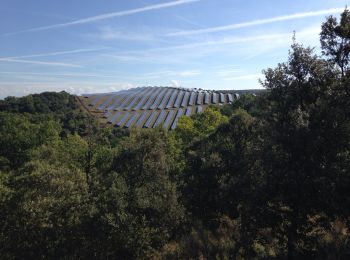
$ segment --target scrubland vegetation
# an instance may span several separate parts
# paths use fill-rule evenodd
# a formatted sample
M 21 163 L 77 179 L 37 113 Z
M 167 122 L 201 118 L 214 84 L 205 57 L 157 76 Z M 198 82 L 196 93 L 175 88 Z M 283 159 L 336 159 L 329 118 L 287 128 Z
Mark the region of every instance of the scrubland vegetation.
M 0 259 L 350 259 L 350 70 L 350 13 L 346 9 L 338 20 L 330 16 L 323 25 L 321 35 L 322 55 L 316 55 L 312 48 L 302 46 L 294 40 L 290 50 L 288 61 L 264 72 L 265 76 L 261 83 L 267 90 L 258 95 L 245 94 L 231 105 L 209 108 L 204 113 L 180 119 L 175 131 L 166 131 L 161 128 L 125 130 L 102 127 L 81 109 L 74 96 L 64 93 L 46 93 L 19 98 L 7 98 L 0 102 Z

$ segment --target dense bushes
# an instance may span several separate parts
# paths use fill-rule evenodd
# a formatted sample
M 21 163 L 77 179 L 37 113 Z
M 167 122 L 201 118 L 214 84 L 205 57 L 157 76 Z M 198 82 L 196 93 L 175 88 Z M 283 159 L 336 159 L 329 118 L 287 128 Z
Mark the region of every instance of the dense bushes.
M 266 71 L 262 85 L 268 90 L 256 96 L 247 94 L 231 105 L 220 109 L 213 107 L 198 115 L 180 118 L 176 131 L 169 132 L 160 128 L 123 131 L 97 127 L 97 123 L 80 111 L 72 96 L 65 93 L 35 95 L 20 99 L 8 98 L 0 104 L 0 257 L 4 259 L 214 259 L 350 259 L 349 204 L 350 192 L 350 72 L 348 67 L 350 43 L 349 33 L 350 15 L 345 9 L 340 23 L 330 17 L 322 28 L 321 40 L 325 57 L 316 56 L 312 49 L 293 43 L 288 61 Z

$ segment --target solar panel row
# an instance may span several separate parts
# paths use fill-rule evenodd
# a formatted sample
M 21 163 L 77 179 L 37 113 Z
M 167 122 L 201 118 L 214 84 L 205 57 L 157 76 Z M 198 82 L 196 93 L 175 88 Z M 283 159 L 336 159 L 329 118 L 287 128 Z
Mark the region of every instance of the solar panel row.
M 194 105 L 194 102 L 196 98 L 196 92 L 192 91 L 194 92 L 191 92 L 190 98 L 188 104 L 190 106 Z
M 142 127 L 145 121 L 148 117 L 149 116 L 149 112 L 145 111 L 144 111 L 141 116 L 138 120 L 136 124 L 137 127 Z
M 105 100 L 105 102 L 103 102 L 98 108 L 97 106 L 97 110 L 104 110 L 112 100 L 116 97 L 118 96 L 115 94 L 113 95 L 112 95 Z
M 166 106 L 166 109 L 168 109 L 172 107 L 173 107 L 174 103 L 175 100 L 178 94 L 178 90 L 174 90 L 172 93 L 172 94 Z
M 191 115 L 192 111 L 192 107 L 188 107 L 186 110 L 185 115 L 189 117 Z
M 118 112 L 108 118 L 108 123 L 113 124 L 114 124 L 116 120 L 117 120 L 120 115 L 120 113 Z
M 154 91 L 154 89 L 150 87 L 151 88 L 147 88 L 147 92 L 144 93 L 144 95 L 138 103 L 132 110 L 140 110 L 148 99 L 150 98 L 150 94 Z
M 152 127 L 152 123 L 153 123 L 158 113 L 159 112 L 155 110 L 155 111 L 152 112 L 151 115 L 147 120 L 143 127 L 147 128 L 151 128 Z
M 163 126 L 165 129 L 169 129 L 170 126 L 173 121 L 173 119 L 175 115 L 175 110 L 170 110 L 164 123 Z
M 212 103 L 216 104 L 217 102 L 217 94 L 216 93 L 212 93 Z
M 181 105 L 181 107 L 186 107 L 188 102 L 188 100 L 190 96 L 190 92 L 188 92 L 186 91 L 183 98 Z
M 160 92 L 162 91 L 162 88 L 156 88 L 152 93 L 149 98 L 145 105 L 140 109 L 144 110 L 149 109 L 152 104 L 154 100 L 157 96 L 159 93 Z
M 108 123 L 121 127 L 129 128 L 133 126 L 149 128 L 161 125 L 165 128 L 172 129 L 176 127 L 178 120 L 182 115 L 189 116 L 193 113 L 199 113 L 203 111 L 207 105 L 216 104 L 232 103 L 234 99 L 238 99 L 239 95 L 237 94 L 197 90 L 192 90 L 181 88 L 153 87 L 142 87 L 106 94 L 85 95 L 87 105 L 91 107 L 91 110 L 100 111 L 105 111 L 102 117 L 107 119 Z
M 183 113 L 183 109 L 181 107 L 177 112 L 176 116 L 173 123 L 171 127 L 172 130 L 176 128 L 177 123 L 181 115 L 182 117 Z
M 181 91 L 177 96 L 175 103 L 174 102 L 174 107 L 177 108 L 180 106 L 182 99 L 185 93 L 184 91 Z
M 132 127 L 140 115 L 140 113 L 135 113 L 128 121 L 124 126 L 124 127 L 128 128 Z
M 142 89 L 141 90 L 141 91 L 134 94 L 134 98 L 131 101 L 128 106 L 123 109 L 126 110 L 131 110 L 131 108 L 133 108 L 135 106 L 136 102 L 140 100 L 140 96 L 143 96 L 148 90 L 144 88 Z
M 164 120 L 167 114 L 167 111 L 165 110 L 163 110 L 159 115 L 153 127 L 154 128 L 160 125 Z
M 151 110 L 156 109 L 154 108 L 158 108 L 157 107 L 161 101 L 164 95 L 167 91 L 166 87 L 165 89 L 162 90 L 156 98 L 152 105 L 150 107 Z
M 204 104 L 207 104 L 208 105 L 210 101 L 210 94 L 207 92 L 205 93 Z
M 173 90 L 168 90 L 166 94 L 164 96 L 162 101 L 158 107 L 158 109 L 163 109 L 168 101 L 171 95 L 172 91 Z
M 94 98 L 93 99 L 89 104 L 89 106 L 92 106 L 93 107 L 102 100 L 105 96 L 106 95 L 99 95 Z

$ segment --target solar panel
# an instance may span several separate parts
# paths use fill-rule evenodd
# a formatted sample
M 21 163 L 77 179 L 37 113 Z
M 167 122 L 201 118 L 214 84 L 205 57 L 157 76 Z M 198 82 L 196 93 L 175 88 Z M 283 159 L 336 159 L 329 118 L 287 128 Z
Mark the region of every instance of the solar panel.
M 179 107 L 182 99 L 185 93 L 184 91 L 180 91 L 178 95 L 177 94 L 177 98 L 174 104 L 174 107 L 177 108 Z
M 137 120 L 136 124 L 137 125 L 135 126 L 142 127 L 145 121 L 148 117 L 149 116 L 149 112 L 145 111 L 144 111 L 139 119 Z
M 209 104 L 210 100 L 210 93 L 206 92 L 205 93 L 204 104 Z
M 192 107 L 188 107 L 186 110 L 185 114 L 186 116 L 190 116 L 192 112 Z
M 145 103 L 150 97 L 150 94 L 155 90 L 151 87 L 147 87 L 147 91 L 142 98 L 138 103 L 132 110 L 138 110 L 142 108 L 142 107 Z
M 217 102 L 217 95 L 218 94 L 214 93 L 212 95 L 212 103 L 216 104 Z
M 159 115 L 154 125 L 153 124 L 153 128 L 155 128 L 163 122 L 166 116 L 167 112 L 166 110 L 163 110 Z
M 117 120 L 120 115 L 120 112 L 115 113 L 113 116 L 112 115 L 109 119 L 108 117 L 108 123 L 112 124 Z
M 120 127 L 121 126 L 127 121 L 130 115 L 129 111 L 128 113 L 127 111 L 122 117 L 116 124 L 116 126 Z
M 135 106 L 136 103 L 140 98 L 141 97 L 146 93 L 147 93 L 148 89 L 146 88 L 141 88 L 141 90 L 137 92 L 134 93 L 134 98 L 133 98 L 128 106 L 123 109 L 126 110 L 131 110 L 131 108 Z
M 178 90 L 176 89 L 174 90 L 173 90 L 172 94 L 166 106 L 166 110 L 167 109 L 171 108 L 174 104 L 174 102 L 178 94 Z
M 164 128 L 167 129 L 168 129 L 173 121 L 173 119 L 175 115 L 175 110 L 170 110 L 163 125 Z
M 139 89 L 137 89 L 133 91 L 127 91 L 127 95 L 123 102 L 116 108 L 113 109 L 115 110 L 124 110 L 126 109 L 128 104 L 132 102 L 137 96 L 137 94 L 141 91 L 140 87 Z
M 203 101 L 203 93 L 199 92 L 197 98 L 196 104 L 199 105 L 201 105 Z
M 106 110 L 113 110 L 119 103 L 123 101 L 127 94 L 125 93 L 121 94 L 120 94 L 109 107 L 106 108 Z
M 227 96 L 229 104 L 230 103 L 234 102 L 233 101 L 233 99 L 232 94 L 228 94 Z
M 156 108 L 157 108 L 157 107 L 161 101 L 164 96 L 165 92 L 166 94 L 167 89 L 163 89 L 158 95 L 154 102 L 153 103 L 150 108 L 152 110 Z
M 194 104 L 196 97 L 197 93 L 193 91 L 192 93 L 191 91 L 191 94 L 188 105 L 190 106 L 194 105 Z
M 113 109 L 116 111 L 117 111 L 125 109 L 126 105 L 129 104 L 134 97 L 134 95 L 135 94 L 129 93 L 126 97 L 122 102 L 122 103 L 118 105 L 119 106 Z
M 219 94 L 220 99 L 221 100 L 218 102 L 223 103 L 225 102 L 225 95 L 222 93 Z
M 108 118 L 112 115 L 111 111 L 108 111 L 104 113 L 103 118 Z
M 172 130 L 176 128 L 177 123 L 181 115 L 182 117 L 183 113 L 183 109 L 180 108 L 178 111 L 173 123 L 171 127 Z M 192 93 L 194 93 L 193 91 Z
M 114 95 L 110 95 L 110 97 L 108 97 L 98 108 L 97 106 L 97 110 L 104 110 L 108 105 L 117 95 L 116 94 Z
M 169 89 L 166 94 L 165 94 L 163 99 L 158 107 L 158 109 L 160 109 L 164 108 L 170 97 L 173 90 L 171 89 Z
M 132 116 L 124 126 L 124 127 L 129 128 L 133 125 L 134 125 L 134 124 L 139 117 L 140 115 L 140 113 L 136 113 L 133 115 Z
M 155 89 L 153 93 L 152 93 L 150 97 L 146 103 L 141 109 L 144 110 L 149 109 L 153 102 L 155 97 L 159 94 L 158 93 L 162 91 L 162 88 L 158 88 L 156 89 Z
M 158 111 L 153 111 L 148 119 L 144 125 L 145 128 L 151 128 L 152 126 L 152 124 L 156 117 L 158 113 Z
M 92 100 L 89 104 L 89 106 L 94 106 L 102 99 L 107 95 L 98 95 L 97 97 Z
M 181 104 L 181 107 L 187 107 L 188 100 L 190 96 L 190 92 L 188 92 L 186 91 Z
M 196 111 L 196 113 L 201 113 L 203 110 L 202 106 L 197 106 Z

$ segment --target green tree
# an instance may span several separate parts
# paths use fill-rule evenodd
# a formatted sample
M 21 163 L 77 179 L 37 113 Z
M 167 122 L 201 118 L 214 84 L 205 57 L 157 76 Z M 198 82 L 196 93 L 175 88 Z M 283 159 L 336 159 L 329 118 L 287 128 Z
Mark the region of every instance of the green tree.
M 336 17 L 330 16 L 325 23 L 323 23 L 321 32 L 320 37 L 322 49 L 322 53 L 334 64 L 340 69 L 341 76 L 345 76 L 349 69 L 350 42 L 350 13 L 348 9 L 345 9 L 341 16 L 339 24 Z
M 308 241 L 306 229 L 310 228 L 309 217 L 322 213 L 331 208 L 334 215 L 334 207 L 340 202 L 336 197 L 336 191 L 342 184 L 336 179 L 341 176 L 346 178 L 343 172 L 348 172 L 347 156 L 349 149 L 349 141 L 348 120 L 342 122 L 336 121 L 339 116 L 333 117 L 335 111 L 342 113 L 338 109 L 334 110 L 330 105 L 333 98 L 333 87 L 337 82 L 336 74 L 331 66 L 325 61 L 313 54 L 313 50 L 294 43 L 287 63 L 281 64 L 275 69 L 265 71 L 265 80 L 262 85 L 269 90 L 269 105 L 263 119 L 262 137 L 263 141 L 263 163 L 267 178 L 266 193 L 268 197 L 266 207 L 275 214 L 276 225 L 286 236 L 288 259 L 296 259 L 302 255 L 311 254 L 312 248 L 317 247 L 315 241 Z M 270 220 L 272 215 L 268 215 Z
M 219 125 L 228 121 L 228 118 L 222 114 L 220 112 L 217 107 L 208 107 L 204 112 L 194 115 L 190 118 L 184 116 L 179 119 L 177 126 L 175 130 L 176 137 L 182 140 L 184 145 L 189 145 L 208 136 L 209 135 L 214 132 Z
M 58 137 L 57 133 L 61 130 L 59 126 L 54 120 L 46 120 L 39 122 L 32 122 L 30 118 L 26 115 L 0 112 L 0 165 L 1 168 L 7 168 L 16 169 L 22 166 L 29 159 L 30 151 L 35 148 Z

